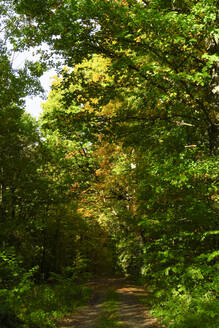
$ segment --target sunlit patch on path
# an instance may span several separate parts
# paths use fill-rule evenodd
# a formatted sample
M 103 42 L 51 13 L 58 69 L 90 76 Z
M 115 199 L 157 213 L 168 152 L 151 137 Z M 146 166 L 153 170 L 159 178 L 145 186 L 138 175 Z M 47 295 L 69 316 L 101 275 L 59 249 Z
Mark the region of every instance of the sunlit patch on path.
M 138 297 L 143 296 L 147 296 L 147 292 L 143 288 L 130 285 L 116 290 L 120 295 L 119 318 L 119 323 L 121 327 L 128 328 L 152 328 L 159 327 L 156 319 L 152 318 L 149 314 L 148 309 L 144 306 L 138 303 Z

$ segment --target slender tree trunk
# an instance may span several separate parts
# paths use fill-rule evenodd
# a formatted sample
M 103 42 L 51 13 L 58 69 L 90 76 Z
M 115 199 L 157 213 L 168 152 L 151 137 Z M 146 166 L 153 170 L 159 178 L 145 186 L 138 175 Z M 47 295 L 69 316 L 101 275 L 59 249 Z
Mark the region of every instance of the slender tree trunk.
M 2 221 L 4 221 L 6 209 L 5 206 L 6 205 L 5 202 L 5 195 L 6 187 L 4 183 L 1 184 L 1 190 L 0 188 L 1 193 L 0 198 L 0 217 Z
M 40 270 L 42 277 L 43 280 L 45 280 L 46 268 L 46 237 L 45 220 L 47 212 L 47 208 L 46 205 L 44 209 L 43 222 L 43 227 L 42 236 L 43 234 L 42 243 L 42 256 L 41 261 Z
M 218 120 L 219 102 L 219 61 L 218 61 L 214 63 L 212 71 L 212 78 L 210 86 L 211 92 L 211 102 L 213 106 L 215 113 L 216 117 L 215 120 L 208 130 L 209 140 L 210 149 L 212 153 L 213 154 L 217 154 L 219 145 L 219 124 Z M 209 49 L 208 51 L 210 55 L 217 54 L 219 53 L 219 40 L 218 38 L 214 36 L 211 41 L 210 44 Z
M 56 224 L 56 228 L 54 238 L 54 246 L 53 250 L 54 260 L 54 269 L 55 273 L 56 271 L 57 273 L 60 268 L 59 267 L 59 256 L 58 252 L 60 245 L 59 246 L 60 234 L 60 225 L 61 227 L 60 217 L 58 217 L 58 210 L 56 210 L 56 217 L 57 215 Z

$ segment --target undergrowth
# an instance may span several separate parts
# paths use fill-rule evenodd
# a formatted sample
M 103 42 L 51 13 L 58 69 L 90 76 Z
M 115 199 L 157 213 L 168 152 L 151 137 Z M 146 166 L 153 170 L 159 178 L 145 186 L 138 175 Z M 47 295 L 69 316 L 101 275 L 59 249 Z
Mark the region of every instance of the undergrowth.
M 53 287 L 46 285 L 41 285 L 35 287 L 26 294 L 26 298 L 22 301 L 24 310 L 21 316 L 20 315 L 21 319 L 28 323 L 33 323 L 41 328 L 48 327 L 55 327 L 56 320 L 67 314 L 71 313 L 79 306 L 83 305 L 90 297 L 91 291 L 88 287 L 82 286 L 77 286 L 74 282 L 69 279 L 62 282 L 58 284 Z M 28 324 L 27 326 L 24 328 L 29 328 Z
M 218 312 L 219 306 L 219 300 L 213 295 L 211 291 L 203 292 L 200 288 L 195 288 L 191 291 L 187 290 L 180 286 L 177 288 L 173 288 L 173 290 L 165 291 L 165 296 L 162 296 L 163 291 L 160 291 L 160 295 L 157 296 L 157 300 L 154 304 L 151 312 L 157 317 L 160 318 L 161 322 L 168 328 L 170 327 L 173 328 L 193 328 L 197 327 L 202 328 L 219 328 L 219 316 Z
M 50 286 L 46 284 L 31 287 L 31 288 L 22 294 L 22 297 L 18 295 L 13 295 L 8 291 L 5 295 L 7 299 L 7 306 L 5 306 L 5 313 L 4 317 L 5 323 L 2 322 L 1 328 L 9 328 L 14 327 L 31 328 L 29 327 L 38 328 L 55 327 L 58 319 L 67 314 L 71 313 L 79 306 L 84 304 L 90 297 L 91 291 L 88 287 L 82 286 L 77 286 L 74 282 L 67 280 L 54 286 Z M 2 304 L 0 310 L 4 310 Z M 15 319 L 16 317 L 16 322 L 12 323 Z M 3 296 L 2 291 L 1 292 L 1 296 Z
M 91 289 L 85 286 L 76 284 L 75 280 L 71 278 L 67 278 L 60 275 L 54 274 L 53 280 L 53 284 L 49 283 L 38 284 L 34 283 L 34 275 L 39 271 L 37 266 L 29 270 L 22 269 L 22 261 L 18 258 L 16 256 L 13 249 L 9 249 L 6 251 L 0 251 L 0 328 L 40 328 L 55 327 L 57 320 L 65 315 L 73 312 L 75 308 L 85 303 L 91 297 Z
M 207 266 L 199 266 L 199 271 L 195 266 L 187 268 L 185 272 L 178 276 L 169 276 L 163 277 L 162 283 L 151 284 L 152 288 L 152 294 L 139 300 L 148 304 L 152 307 L 151 314 L 156 317 L 157 317 L 166 328 L 219 328 L 219 300 L 218 296 L 219 292 L 219 274 L 215 270 L 219 268 L 217 264 L 207 268 Z

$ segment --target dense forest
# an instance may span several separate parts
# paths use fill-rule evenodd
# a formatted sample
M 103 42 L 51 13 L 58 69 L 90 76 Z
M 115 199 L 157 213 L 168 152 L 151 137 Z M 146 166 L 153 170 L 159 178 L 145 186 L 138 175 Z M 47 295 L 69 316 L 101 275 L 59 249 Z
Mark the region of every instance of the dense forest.
M 56 327 L 56 320 L 88 300 L 92 291 L 82 283 L 100 276 L 128 276 L 148 286 L 151 292 L 151 311 L 168 328 L 219 328 L 219 264 L 218 159 L 219 47 L 218 0 L 0 0 L 0 7 L 0 219 L 0 328 L 33 328 Z M 39 79 L 50 67 L 58 70 L 47 99 L 42 106 L 43 110 L 38 122 L 25 112 L 25 97 L 43 94 Z M 38 60 L 27 60 L 22 68 L 13 68 L 13 55 L 29 50 Z

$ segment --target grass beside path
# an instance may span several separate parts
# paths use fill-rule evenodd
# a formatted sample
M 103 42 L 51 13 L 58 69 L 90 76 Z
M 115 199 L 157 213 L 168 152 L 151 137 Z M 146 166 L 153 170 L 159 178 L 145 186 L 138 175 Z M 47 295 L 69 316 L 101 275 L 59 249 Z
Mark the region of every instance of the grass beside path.
M 96 328 L 103 328 L 101 327 L 108 328 L 112 328 L 121 327 L 121 326 L 118 321 L 118 307 L 119 303 L 118 298 L 118 294 L 117 292 L 113 290 L 109 290 L 106 294 L 105 299 L 103 303 L 103 308 L 100 319 L 98 323 L 95 327 Z

